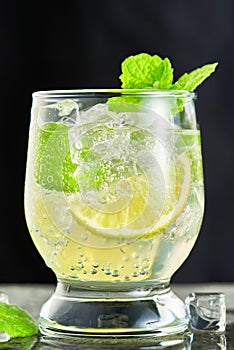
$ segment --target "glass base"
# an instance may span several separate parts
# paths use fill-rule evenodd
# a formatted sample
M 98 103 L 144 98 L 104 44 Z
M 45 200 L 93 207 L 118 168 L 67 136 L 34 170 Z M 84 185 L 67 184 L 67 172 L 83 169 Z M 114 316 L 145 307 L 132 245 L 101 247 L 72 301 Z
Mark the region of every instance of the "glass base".
M 96 338 L 90 337 L 68 337 L 59 338 L 44 336 L 40 337 L 40 344 L 42 345 L 42 349 L 44 349 L 43 345 L 45 345 L 45 349 L 52 350 L 52 349 L 81 350 L 126 350 L 154 350 L 158 349 L 163 350 L 167 349 L 176 350 L 191 350 L 194 343 L 193 339 L 194 339 L 192 332 L 184 332 L 182 333 L 160 338 L 158 337 L 146 337 L 124 338 L 112 337 L 106 338 L 100 337 Z M 207 347 L 209 343 L 210 344 L 208 340 Z
M 69 281 L 59 281 L 55 292 L 43 306 L 40 313 L 39 326 L 41 334 L 52 337 L 101 337 L 105 338 L 114 337 L 118 337 L 122 338 L 152 336 L 160 337 L 180 333 L 184 331 L 188 328 L 188 316 L 185 309 L 184 303 L 173 293 L 168 284 L 163 284 L 140 289 L 138 285 L 135 289 L 124 287 L 124 290 L 116 289 L 114 291 L 113 284 L 111 292 L 106 285 L 98 290 L 89 285 L 89 287 L 84 284 L 73 284 Z

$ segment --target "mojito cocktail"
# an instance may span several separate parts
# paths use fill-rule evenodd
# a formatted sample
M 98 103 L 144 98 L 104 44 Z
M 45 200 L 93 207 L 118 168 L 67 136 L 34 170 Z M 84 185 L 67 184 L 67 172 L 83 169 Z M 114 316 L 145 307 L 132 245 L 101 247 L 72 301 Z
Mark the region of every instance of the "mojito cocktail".
M 200 133 L 196 120 L 194 104 L 194 94 L 184 91 L 139 91 L 123 90 L 89 90 L 36 92 L 33 97 L 32 118 L 30 129 L 25 191 L 25 210 L 28 227 L 33 241 L 46 263 L 55 273 L 59 282 L 55 293 L 43 308 L 40 319 L 42 332 L 47 334 L 63 332 L 67 334 L 113 334 L 170 333 L 173 329 L 177 331 L 187 327 L 187 317 L 182 303 L 169 289 L 170 278 L 188 256 L 195 242 L 201 226 L 204 208 L 204 193 Z
M 33 241 L 48 267 L 54 271 L 58 281 L 55 292 L 41 309 L 39 323 L 42 334 L 57 337 L 121 337 L 164 336 L 182 332 L 188 328 L 188 317 L 184 304 L 170 289 L 170 279 L 188 256 L 196 240 L 201 227 L 204 210 L 204 189 L 200 131 L 197 121 L 194 89 L 214 71 L 218 63 L 209 64 L 181 76 L 177 81 L 173 83 L 173 69 L 169 59 L 143 53 L 125 59 L 121 66 L 121 89 L 104 89 L 39 91 L 34 93 L 29 137 L 25 187 L 25 212 L 27 224 Z

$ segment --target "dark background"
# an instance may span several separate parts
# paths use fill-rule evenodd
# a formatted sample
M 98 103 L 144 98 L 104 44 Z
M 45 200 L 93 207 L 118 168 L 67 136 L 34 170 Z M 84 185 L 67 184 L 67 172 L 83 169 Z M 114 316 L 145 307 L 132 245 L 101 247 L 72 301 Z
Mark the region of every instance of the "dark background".
M 1 211 L 0 282 L 55 282 L 55 277 L 52 271 L 47 268 L 32 242 L 27 229 L 24 214 L 23 198 L 26 155 L 32 93 L 37 90 L 106 87 L 120 87 L 119 75 L 121 62 L 125 57 L 142 52 L 170 57 L 175 69 L 175 78 L 188 71 L 208 63 L 219 61 L 217 71 L 197 89 L 197 115 L 201 125 L 206 193 L 206 210 L 202 228 L 196 244 L 189 257 L 173 278 L 174 282 L 234 282 L 234 231 L 233 227 L 234 211 L 234 143 L 233 84 L 234 24 L 233 0 L 205 0 L 199 1 L 173 0 L 131 0 L 69 1 L 63 2 L 49 1 L 5 1 L 0 3 L 0 104 L 1 127 L 0 131 L 1 153 Z

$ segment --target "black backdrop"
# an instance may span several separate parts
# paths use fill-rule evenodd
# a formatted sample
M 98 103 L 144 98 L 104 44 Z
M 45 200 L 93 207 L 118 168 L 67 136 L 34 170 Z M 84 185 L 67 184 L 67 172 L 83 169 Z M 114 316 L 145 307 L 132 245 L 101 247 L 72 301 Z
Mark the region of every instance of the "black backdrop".
M 234 205 L 233 195 L 234 167 L 234 144 L 233 83 L 234 23 L 233 0 L 199 0 L 195 1 L 179 0 L 147 0 L 141 1 L 131 0 L 67 1 L 61 3 L 57 1 L 35 1 L 27 2 L 9 0 L 0 3 L 0 64 L 1 92 L 0 96 L 1 126 L 0 132 L 1 152 L 1 205 L 0 282 L 55 282 L 54 273 L 48 269 L 33 244 L 29 235 L 24 217 L 23 196 L 25 167 L 32 92 L 39 90 L 54 89 L 106 87 L 119 87 L 120 62 L 127 56 L 142 52 L 167 56 L 171 59 L 175 68 L 175 77 L 207 63 L 218 61 L 219 65 L 216 72 L 198 88 L 197 113 L 201 125 L 206 193 L 206 210 L 202 228 L 196 244 L 189 257 L 173 278 L 173 282 L 223 282 L 234 281 L 234 231 L 233 227 Z

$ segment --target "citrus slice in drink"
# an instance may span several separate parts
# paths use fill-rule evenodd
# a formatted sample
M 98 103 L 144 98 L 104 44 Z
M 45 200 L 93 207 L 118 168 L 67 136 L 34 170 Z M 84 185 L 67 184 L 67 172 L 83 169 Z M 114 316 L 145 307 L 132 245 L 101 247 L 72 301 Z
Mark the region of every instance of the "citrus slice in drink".
M 185 152 L 173 160 L 167 150 L 163 149 L 162 145 L 158 142 L 157 146 L 159 155 L 164 154 L 161 160 L 154 154 L 150 156 L 145 154 L 141 157 L 145 159 L 138 160 L 139 169 L 139 174 L 128 177 L 122 180 L 116 181 L 114 188 L 112 190 L 108 185 L 107 192 L 115 192 L 116 196 L 114 199 L 104 201 L 99 189 L 88 194 L 83 192 L 70 194 L 66 197 L 72 215 L 76 220 L 90 231 L 98 235 L 104 236 L 108 238 L 128 240 L 135 239 L 141 236 L 150 237 L 161 231 L 175 221 L 185 207 L 189 195 L 191 180 L 190 162 Z
M 189 196 L 191 183 L 191 170 L 190 161 L 186 153 L 184 153 L 178 157 L 175 162 L 176 168 L 176 178 L 175 182 L 171 179 L 174 184 L 169 184 L 169 191 L 167 191 L 167 196 L 165 200 L 165 204 L 164 209 L 159 219 L 155 224 L 151 231 L 149 231 L 146 235 L 148 238 L 156 233 L 165 229 L 177 219 L 185 207 Z

